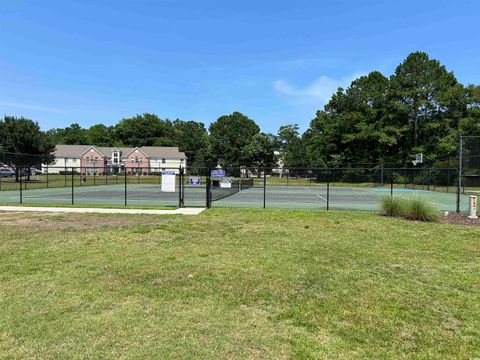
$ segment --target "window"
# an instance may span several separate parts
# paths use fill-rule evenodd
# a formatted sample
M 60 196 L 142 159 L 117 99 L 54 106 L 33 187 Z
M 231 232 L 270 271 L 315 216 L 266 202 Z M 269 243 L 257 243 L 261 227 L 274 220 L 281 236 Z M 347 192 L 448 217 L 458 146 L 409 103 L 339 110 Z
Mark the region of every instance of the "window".
M 86 158 L 87 163 L 90 159 L 89 157 L 86 157 Z
M 114 164 L 118 164 L 119 162 L 119 152 L 115 150 L 115 152 L 114 150 L 112 156 L 113 162 Z
M 166 163 L 166 159 L 164 158 L 162 158 L 162 162 L 163 164 Z

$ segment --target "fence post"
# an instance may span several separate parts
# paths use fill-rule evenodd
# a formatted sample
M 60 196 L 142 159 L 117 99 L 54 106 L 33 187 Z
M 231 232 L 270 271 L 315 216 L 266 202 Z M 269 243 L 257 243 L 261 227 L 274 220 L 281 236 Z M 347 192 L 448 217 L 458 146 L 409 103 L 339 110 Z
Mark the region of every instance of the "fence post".
M 460 134 L 459 140 L 458 161 L 458 168 L 457 175 L 458 173 L 457 193 L 457 201 L 456 212 L 460 214 L 460 201 L 462 182 L 462 162 L 463 156 L 462 152 L 463 150 L 462 137 Z
M 412 169 L 413 173 L 413 188 L 415 191 L 416 187 L 416 183 L 415 185 L 416 177 L 416 166 Z
M 428 166 L 428 162 L 427 165 L 427 189 L 429 192 L 430 188 L 430 174 L 431 176 L 430 167 Z
M 183 169 L 181 166 L 179 169 L 179 202 L 178 207 L 180 208 L 184 206 L 183 191 Z
M 381 163 L 381 187 L 385 186 L 384 185 L 384 171 L 383 160 Z
M 328 167 L 326 171 L 327 183 L 327 192 L 326 196 L 327 200 L 327 212 L 329 209 L 329 197 L 330 183 L 329 172 Z
M 20 192 L 20 204 L 23 204 L 22 182 L 22 168 L 20 168 L 19 177 L 19 182 L 20 188 L 19 186 Z
M 124 203 L 126 207 L 127 205 L 127 169 L 125 166 L 124 171 Z
M 393 195 L 394 181 L 394 173 L 393 171 L 395 170 L 391 169 L 391 181 L 390 188 L 391 196 L 393 199 Z
M 422 190 L 425 190 L 425 168 L 422 167 Z
M 208 210 L 211 206 L 210 198 L 210 190 L 211 180 L 209 175 L 207 172 L 206 181 L 206 207 Z M 207 171 L 209 172 L 208 168 Z
M 67 187 L 67 172 L 66 159 L 64 159 L 65 163 L 64 170 L 64 187 Z
M 71 184 L 72 182 L 71 187 L 71 204 L 74 205 L 74 169 L 72 166 L 71 173 Z M 66 180 L 66 175 L 65 178 Z
M 447 176 L 447 193 L 449 193 L 449 189 L 450 187 L 449 183 L 450 179 L 450 164 L 448 161 Z
M 264 178 L 264 184 L 263 201 L 263 207 L 265 210 L 266 206 L 266 172 L 265 168 L 263 168 Z

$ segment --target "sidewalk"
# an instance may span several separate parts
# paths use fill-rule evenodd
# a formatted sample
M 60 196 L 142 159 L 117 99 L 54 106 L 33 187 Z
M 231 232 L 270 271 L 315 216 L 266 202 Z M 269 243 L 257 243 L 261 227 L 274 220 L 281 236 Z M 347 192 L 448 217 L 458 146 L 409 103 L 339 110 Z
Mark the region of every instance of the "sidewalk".
M 173 210 L 137 209 L 120 209 L 98 208 L 79 208 L 57 207 L 46 207 L 0 206 L 0 211 L 13 212 L 44 212 L 67 213 L 93 213 L 116 214 L 138 214 L 161 215 L 197 215 L 204 211 L 204 208 L 181 208 Z

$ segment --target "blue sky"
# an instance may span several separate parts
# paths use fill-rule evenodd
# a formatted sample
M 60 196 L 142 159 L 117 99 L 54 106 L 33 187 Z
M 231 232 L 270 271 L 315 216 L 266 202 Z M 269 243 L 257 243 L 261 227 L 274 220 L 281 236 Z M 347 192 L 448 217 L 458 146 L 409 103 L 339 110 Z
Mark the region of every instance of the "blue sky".
M 267 132 L 276 132 L 280 125 L 297 123 L 304 129 L 338 86 L 346 86 L 354 77 L 378 69 L 388 76 L 411 51 L 421 50 L 438 59 L 464 83 L 480 83 L 480 1 L 312 1 L 297 0 L 293 1 L 183 1 L 179 0 L 97 1 L 0 0 L 0 114 L 24 116 L 37 120 L 42 128 L 63 127 L 75 121 L 85 127 L 98 123 L 113 124 L 122 118 L 145 112 L 153 112 L 164 118 L 202 121 L 208 124 L 224 114 L 240 111 L 252 118 Z

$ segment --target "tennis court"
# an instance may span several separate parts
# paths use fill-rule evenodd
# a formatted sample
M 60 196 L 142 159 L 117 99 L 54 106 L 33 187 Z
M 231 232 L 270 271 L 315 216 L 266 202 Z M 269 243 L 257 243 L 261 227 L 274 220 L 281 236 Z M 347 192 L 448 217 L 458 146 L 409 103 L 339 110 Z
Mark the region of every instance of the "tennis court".
M 336 210 L 357 210 L 374 211 L 378 210 L 380 200 L 382 196 L 391 194 L 391 189 L 387 187 L 361 187 L 311 186 L 267 186 L 264 191 L 264 187 L 256 187 L 236 193 L 230 196 L 212 203 L 212 207 L 263 207 L 265 201 L 265 208 L 326 209 Z M 451 193 L 422 190 L 393 188 L 393 195 L 405 198 L 415 196 L 420 197 L 444 211 L 456 211 L 456 193 Z M 467 211 L 468 201 L 468 196 L 461 194 L 462 211 Z
M 384 194 L 390 195 L 392 190 L 388 187 L 327 186 L 321 184 L 314 186 L 264 186 L 247 186 L 234 189 L 222 189 L 218 187 L 211 187 L 211 207 L 276 208 L 307 209 L 355 210 L 378 211 L 379 201 Z M 39 204 L 66 205 L 71 204 L 109 206 L 132 206 L 175 207 L 183 206 L 190 207 L 206 207 L 207 189 L 205 184 L 196 186 L 192 185 L 185 185 L 181 190 L 179 185 L 175 192 L 162 192 L 160 184 L 144 184 L 128 184 L 127 188 L 122 184 L 84 186 L 72 188 L 68 187 L 44 188 L 23 190 L 21 194 L 19 190 L 8 190 L 0 192 L 0 203 L 8 203 L 19 204 L 21 195 L 23 204 Z M 412 196 L 419 196 L 444 211 L 456 211 L 456 193 L 411 189 L 393 188 L 393 196 L 407 197 Z M 467 211 L 468 201 L 468 196 L 461 194 L 461 211 Z

